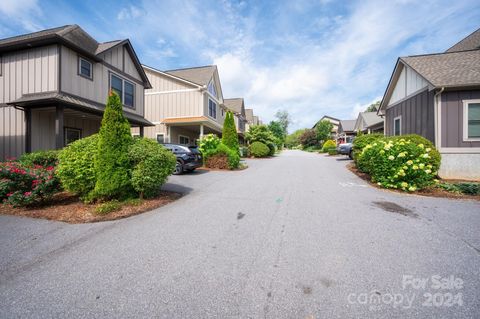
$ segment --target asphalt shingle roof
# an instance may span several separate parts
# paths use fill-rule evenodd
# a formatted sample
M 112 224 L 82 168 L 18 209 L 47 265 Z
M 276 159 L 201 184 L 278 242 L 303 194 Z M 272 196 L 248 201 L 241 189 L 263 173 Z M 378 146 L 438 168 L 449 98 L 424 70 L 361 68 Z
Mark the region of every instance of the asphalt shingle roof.
M 224 103 L 227 109 L 228 109 L 237 114 L 242 114 L 242 112 L 243 98 L 233 98 L 231 99 L 224 99 Z
M 199 85 L 203 86 L 208 85 L 216 69 L 215 65 L 210 66 L 206 66 L 190 68 L 164 71 L 167 73 L 181 78 Z
M 361 116 L 362 116 L 365 122 L 367 128 L 382 122 L 384 121 L 382 117 L 378 116 L 376 111 L 374 112 L 361 112 Z
M 246 119 L 249 123 L 253 123 L 254 119 L 254 116 L 253 109 L 245 109 L 245 113 Z
M 454 52 L 470 50 L 480 49 L 480 29 L 478 29 L 468 36 L 460 41 L 446 51 L 447 52 Z
M 456 87 L 477 85 L 480 84 L 480 50 L 471 51 L 453 52 L 437 54 L 413 56 L 400 58 L 402 62 L 411 67 L 433 85 L 437 87 Z
M 346 132 L 350 132 L 354 131 L 354 127 L 355 127 L 356 120 L 340 120 L 340 126 L 341 126 L 343 131 Z

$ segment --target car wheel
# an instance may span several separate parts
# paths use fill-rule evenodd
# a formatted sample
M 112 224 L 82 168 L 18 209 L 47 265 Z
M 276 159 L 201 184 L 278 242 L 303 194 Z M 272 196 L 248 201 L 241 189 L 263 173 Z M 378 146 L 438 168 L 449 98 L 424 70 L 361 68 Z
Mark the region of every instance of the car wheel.
M 351 160 L 353 160 L 353 153 L 351 150 L 348 155 Z
M 177 161 L 176 164 L 175 169 L 173 174 L 175 175 L 179 175 L 183 173 L 183 166 L 181 162 L 179 161 Z

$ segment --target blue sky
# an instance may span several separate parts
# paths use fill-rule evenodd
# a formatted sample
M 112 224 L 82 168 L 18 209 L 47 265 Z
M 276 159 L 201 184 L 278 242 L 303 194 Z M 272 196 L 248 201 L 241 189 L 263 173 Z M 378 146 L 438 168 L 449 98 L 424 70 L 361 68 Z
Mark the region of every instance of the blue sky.
M 398 56 L 442 52 L 462 38 L 480 27 L 480 7 L 478 0 L 464 1 L 425 0 L 421 1 L 393 0 L 336 1 L 332 0 L 260 1 L 184 1 L 180 0 L 148 1 L 89 0 L 79 1 L 1 0 L 0 5 L 0 38 L 67 24 L 78 24 L 99 41 L 130 38 L 142 63 L 164 70 L 193 66 L 216 64 L 219 70 L 224 97 L 244 97 L 247 107 L 252 107 L 264 121 L 270 121 L 277 110 L 285 109 L 290 112 L 294 121 L 292 129 L 311 126 L 324 114 L 344 119 L 355 118 L 357 113 L 369 104 L 382 96 Z

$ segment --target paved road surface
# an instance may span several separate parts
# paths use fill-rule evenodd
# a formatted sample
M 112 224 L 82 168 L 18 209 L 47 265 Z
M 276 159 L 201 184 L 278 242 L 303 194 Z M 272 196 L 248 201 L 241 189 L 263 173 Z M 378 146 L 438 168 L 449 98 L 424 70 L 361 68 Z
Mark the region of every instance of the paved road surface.
M 187 193 L 182 199 L 158 210 L 120 221 L 78 225 L 0 215 L 0 317 L 117 318 L 361 318 L 480 318 L 480 203 L 402 195 L 372 188 L 345 169 L 346 159 L 287 150 L 274 159 L 248 161 L 250 167 L 246 171 L 198 173 L 172 177 L 166 187 Z M 451 289 L 433 289 L 432 275 L 456 277 L 456 286 Z M 429 279 L 424 285 L 402 287 L 402 279 Z M 447 307 L 449 301 L 456 306 Z

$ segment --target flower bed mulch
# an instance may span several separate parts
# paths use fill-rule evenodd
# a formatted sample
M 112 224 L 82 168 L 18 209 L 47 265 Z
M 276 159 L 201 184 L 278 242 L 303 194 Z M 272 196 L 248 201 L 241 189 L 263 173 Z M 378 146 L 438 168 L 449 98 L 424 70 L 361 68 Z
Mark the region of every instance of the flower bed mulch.
M 55 195 L 52 200 L 41 206 L 15 208 L 9 205 L 0 205 L 0 214 L 20 216 L 60 221 L 74 224 L 79 223 L 89 223 L 103 221 L 114 220 L 128 217 L 158 208 L 174 201 L 180 198 L 182 194 L 171 192 L 162 191 L 157 197 L 150 199 L 145 199 L 135 203 L 130 204 L 126 201 L 119 210 L 103 215 L 96 213 L 95 210 L 98 204 L 84 204 L 77 196 L 64 192 Z
M 366 181 L 372 186 L 379 189 L 390 191 L 403 194 L 412 195 L 417 195 L 431 197 L 437 197 L 455 199 L 467 199 L 480 201 L 480 196 L 469 195 L 461 193 L 456 193 L 447 191 L 438 187 L 431 187 L 421 190 L 413 192 L 406 192 L 401 190 L 395 189 L 387 189 L 380 186 L 375 183 L 371 182 L 369 175 L 360 171 L 353 162 L 347 165 L 347 169 L 362 179 Z

